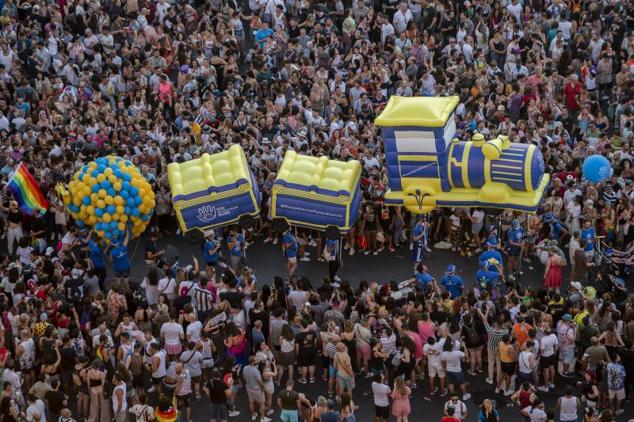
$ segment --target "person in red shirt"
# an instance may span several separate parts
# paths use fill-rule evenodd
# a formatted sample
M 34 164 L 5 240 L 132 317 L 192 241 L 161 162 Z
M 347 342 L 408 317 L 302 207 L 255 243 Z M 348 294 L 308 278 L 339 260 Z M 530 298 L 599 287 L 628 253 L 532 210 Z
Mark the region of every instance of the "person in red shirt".
M 580 94 L 582 89 L 582 84 L 580 83 L 576 74 L 571 74 L 569 77 L 569 81 L 565 84 L 564 88 L 564 92 L 566 107 L 572 112 L 578 112 L 580 108 L 579 99 Z
M 455 410 L 453 407 L 449 407 L 446 409 L 447 415 L 442 417 L 441 422 L 461 422 L 460 419 L 459 419 L 452 415 L 454 415 Z

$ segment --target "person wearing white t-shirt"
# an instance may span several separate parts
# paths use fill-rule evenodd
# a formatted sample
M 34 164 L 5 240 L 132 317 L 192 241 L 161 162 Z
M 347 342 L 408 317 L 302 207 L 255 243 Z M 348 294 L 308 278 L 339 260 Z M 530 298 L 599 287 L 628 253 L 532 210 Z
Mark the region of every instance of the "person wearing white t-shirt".
M 445 343 L 444 350 L 441 356 L 441 360 L 445 368 L 449 384 L 449 391 L 453 395 L 455 386 L 458 385 L 463 393 L 463 400 L 468 400 L 471 396 L 466 390 L 464 376 L 461 366 L 461 362 L 467 355 L 463 352 L 458 350 L 454 350 L 454 342 L 450 341 Z
M 413 19 L 413 15 L 409 9 L 407 3 L 404 2 L 399 5 L 399 9 L 396 12 L 393 17 L 393 26 L 397 34 L 404 32 L 407 28 L 407 24 Z
M 389 419 L 389 398 L 391 391 L 390 387 L 384 382 L 384 377 L 382 373 L 377 373 L 372 384 L 372 388 L 375 410 L 375 420 L 378 422 L 387 422 Z
M 188 341 L 192 341 L 198 343 L 201 338 L 201 332 L 204 324 L 198 320 L 194 320 L 196 321 L 190 322 L 187 326 L 186 333 L 186 337 Z
M 452 397 L 445 403 L 444 408 L 444 415 L 449 415 L 448 408 L 451 407 L 454 409 L 453 413 L 453 417 L 462 421 L 466 420 L 468 415 L 467 408 L 465 403 L 459 399 L 457 395 L 452 395 Z
M 536 399 L 532 406 L 529 406 L 521 410 L 521 414 L 526 417 L 532 422 L 545 422 L 548 420 L 547 415 L 545 411 L 545 407 L 543 401 L 542 403 L 538 397 Z
M 170 357 L 170 358 L 174 359 L 180 355 L 182 348 L 181 342 L 185 337 L 182 325 L 176 322 L 175 314 L 172 314 L 169 322 L 163 323 L 160 330 L 160 336 L 163 341 L 165 346 L 165 350 Z
M 554 388 L 555 359 L 558 347 L 558 340 L 556 334 L 552 332 L 552 329 L 548 328 L 545 335 L 540 342 L 540 350 L 541 362 L 543 370 L 544 380 L 544 385 L 538 387 L 539 390 L 546 392 Z
M 441 397 L 445 396 L 447 394 L 447 390 L 445 387 L 445 370 L 442 364 L 441 357 L 445 342 L 445 338 L 440 338 L 437 342 L 434 337 L 429 337 L 426 344 L 423 347 L 423 352 L 427 359 L 430 389 L 430 395 L 434 395 L 438 390 L 438 388 L 434 387 L 434 380 L 436 376 L 438 376 L 440 385 Z
M 388 18 L 387 17 L 383 17 L 381 28 L 381 41 L 382 45 L 385 45 L 386 40 L 388 36 L 391 36 L 395 34 L 395 30 L 394 26 L 390 23 Z

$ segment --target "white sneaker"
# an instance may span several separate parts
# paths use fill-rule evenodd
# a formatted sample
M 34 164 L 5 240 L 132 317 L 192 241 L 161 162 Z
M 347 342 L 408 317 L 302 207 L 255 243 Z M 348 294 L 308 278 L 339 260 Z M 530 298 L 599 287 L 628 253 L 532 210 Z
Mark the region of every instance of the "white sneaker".
M 263 243 L 265 244 L 270 243 L 273 239 L 271 237 L 267 237 L 264 241 Z
M 366 255 L 366 256 L 370 254 L 370 252 L 371 251 L 368 250 L 364 251 L 364 255 Z
M 269 409 L 266 413 L 266 416 L 269 416 L 273 414 L 274 412 L 274 410 L 273 409 Z
M 538 385 L 537 390 L 544 392 L 548 392 L 549 390 L 547 386 L 539 386 Z
M 335 282 L 339 283 L 340 282 L 341 282 L 340 276 L 339 278 L 336 274 L 334 277 Z
M 304 256 L 300 258 L 300 261 L 305 262 L 309 262 L 310 260 L 310 258 L 306 256 Z
M 493 384 L 493 380 L 488 378 L 486 378 L 486 383 L 491 385 Z
M 313 241 L 311 238 L 311 241 L 307 244 L 312 247 L 313 247 L 317 245 L 317 244 L 314 239 Z
M 258 414 L 253 414 L 251 418 L 252 421 L 256 421 L 258 416 L 256 415 Z
M 234 410 L 233 410 L 228 413 L 229 418 L 230 417 L 235 417 L 240 415 L 240 411 Z
M 270 422 L 273 420 L 265 416 L 262 417 L 261 417 L 260 421 L 263 422 Z
M 471 397 L 472 396 L 468 393 L 466 393 L 462 396 L 462 400 L 465 401 L 469 400 Z
M 349 252 L 349 256 L 353 256 L 355 253 L 355 252 L 354 248 L 350 248 Z
M 279 239 L 275 238 L 272 243 L 273 245 L 277 245 L 278 244 L 278 240 Z
M 311 255 L 310 252 L 306 251 L 304 253 L 305 256 L 310 256 Z
M 374 256 L 378 255 L 379 251 L 377 250 L 376 249 L 373 253 L 373 255 L 376 255 Z
M 515 392 L 512 390 L 506 390 L 508 391 L 504 391 L 504 396 L 510 396 Z
M 152 393 L 156 391 L 156 388 L 154 386 L 150 387 L 147 391 L 148 393 Z

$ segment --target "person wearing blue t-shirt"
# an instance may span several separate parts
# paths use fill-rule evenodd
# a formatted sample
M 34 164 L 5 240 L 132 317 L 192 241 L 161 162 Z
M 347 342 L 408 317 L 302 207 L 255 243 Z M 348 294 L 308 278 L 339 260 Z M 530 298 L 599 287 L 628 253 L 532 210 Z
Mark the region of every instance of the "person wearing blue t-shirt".
M 330 283 L 338 283 L 341 279 L 337 276 L 337 272 L 340 266 L 340 241 L 337 239 L 332 239 L 326 238 L 325 242 L 323 255 L 325 260 L 328 262 L 329 273 Z
M 553 240 L 558 240 L 563 234 L 567 234 L 568 232 L 561 223 L 557 220 L 552 212 L 546 212 L 543 217 L 543 221 L 549 228 L 549 238 Z
M 521 227 L 519 220 L 515 219 L 511 223 L 511 229 L 508 230 L 507 235 L 507 249 L 509 257 L 508 268 L 508 276 L 511 281 L 515 279 L 514 273 L 519 270 L 519 261 L 522 250 L 522 247 L 524 235 L 524 231 Z
M 487 250 L 482 253 L 479 258 L 479 262 L 481 263 L 484 261 L 489 262 L 491 271 L 496 271 L 503 275 L 503 258 L 501 253 L 497 249 L 498 244 L 497 239 L 493 236 L 489 236 L 487 240 Z M 492 264 L 495 266 L 491 267 L 491 265 Z
M 110 247 L 110 258 L 112 262 L 115 273 L 115 277 L 119 279 L 125 279 L 129 277 L 130 273 L 130 262 L 128 250 L 129 232 L 126 232 L 126 235 L 123 241 L 117 238 L 111 240 Z
M 99 244 L 100 240 L 98 235 L 95 233 L 93 233 L 88 243 L 89 255 L 91 268 L 98 278 L 100 287 L 103 291 L 106 277 L 106 258 L 102 249 Z
M 237 227 L 234 226 L 230 228 L 229 233 L 227 240 L 227 247 L 229 251 L 230 261 L 232 269 L 235 273 L 239 273 L 240 268 L 244 263 L 246 257 L 245 253 L 246 247 L 244 235 L 238 231 Z
M 453 264 L 449 264 L 446 270 L 445 274 L 441 279 L 440 283 L 442 287 L 446 289 L 449 293 L 452 300 L 462 295 L 463 288 L 464 284 L 463 279 L 459 276 L 455 274 L 456 270 L 456 266 Z
M 583 227 L 580 232 L 580 238 L 587 240 L 586 241 L 586 245 L 584 249 L 587 258 L 590 260 L 594 257 L 594 245 L 596 234 L 594 227 L 592 227 L 592 221 L 588 219 L 585 219 Z
M 408 281 L 415 281 L 419 288 L 424 292 L 431 288 L 437 291 L 439 291 L 438 285 L 436 281 L 429 273 L 428 267 L 420 262 L 416 268 L 416 270 L 413 278 Z
M 290 227 L 283 233 L 282 242 L 282 246 L 284 255 L 287 260 L 287 272 L 289 280 L 293 276 L 298 267 L 297 258 L 298 250 L 299 246 L 298 242 L 292 231 Z
M 265 43 L 266 39 L 273 35 L 273 31 L 269 26 L 268 22 L 263 22 L 261 28 L 260 27 L 257 31 L 256 30 L 254 35 L 255 39 L 255 42 L 259 44 L 259 48 L 264 48 L 263 47 Z
M 412 260 L 414 263 L 414 270 L 416 270 L 417 265 L 424 259 L 426 251 L 427 245 L 427 222 L 423 216 L 418 216 L 416 223 L 412 231 Z
M 488 261 L 480 261 L 480 269 L 477 271 L 475 276 L 476 280 L 476 288 L 479 290 L 488 290 L 491 295 L 489 296 L 493 298 L 497 283 L 501 275 L 499 271 L 495 271 L 491 270 L 492 265 L 490 265 Z
M 203 257 L 207 266 L 210 267 L 214 267 L 218 264 L 221 257 L 221 239 L 216 239 L 216 235 L 215 230 L 209 230 L 206 234 L 205 239 L 203 245 Z

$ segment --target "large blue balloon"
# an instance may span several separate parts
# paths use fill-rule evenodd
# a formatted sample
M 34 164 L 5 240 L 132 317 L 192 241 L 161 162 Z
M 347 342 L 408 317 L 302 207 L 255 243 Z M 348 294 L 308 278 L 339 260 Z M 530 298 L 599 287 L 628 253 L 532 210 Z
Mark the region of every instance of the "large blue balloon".
M 582 168 L 583 176 L 589 181 L 593 183 L 599 183 L 608 179 L 612 174 L 612 169 L 609 160 L 601 155 L 592 155 L 584 160 Z

